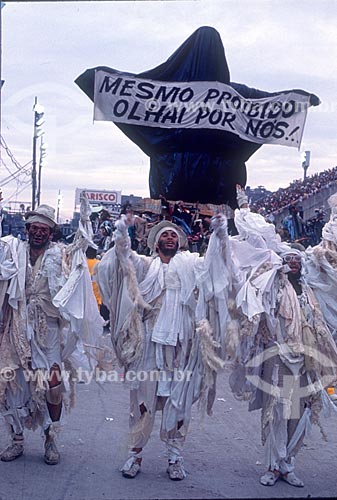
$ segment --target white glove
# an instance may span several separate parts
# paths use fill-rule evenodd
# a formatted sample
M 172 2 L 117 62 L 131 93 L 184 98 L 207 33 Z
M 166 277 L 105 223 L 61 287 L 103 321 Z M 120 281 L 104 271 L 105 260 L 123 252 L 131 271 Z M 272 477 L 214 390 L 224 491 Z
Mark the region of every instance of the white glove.
M 211 227 L 217 236 L 221 238 L 221 239 L 224 238 L 229 235 L 228 234 L 227 227 L 228 227 L 227 220 L 226 216 L 224 214 L 220 213 L 212 217 L 211 222 Z
M 120 218 L 115 222 L 115 226 L 116 230 L 117 231 L 122 235 L 126 235 L 128 232 L 128 228 L 129 226 L 127 216 L 124 214 L 122 214 Z
M 244 190 L 245 189 L 238 185 L 236 186 L 237 202 L 240 209 L 244 204 L 248 204 L 248 198 Z

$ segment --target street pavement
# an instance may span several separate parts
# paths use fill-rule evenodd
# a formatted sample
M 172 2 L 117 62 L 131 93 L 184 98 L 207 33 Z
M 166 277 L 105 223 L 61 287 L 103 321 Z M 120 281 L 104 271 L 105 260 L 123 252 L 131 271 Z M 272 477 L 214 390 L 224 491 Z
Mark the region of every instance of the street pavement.
M 279 480 L 272 488 L 260 485 L 259 478 L 265 470 L 263 463 L 263 450 L 260 441 L 260 411 L 248 413 L 246 403 L 235 400 L 228 387 L 228 372 L 224 371 L 219 377 L 217 396 L 212 417 L 201 417 L 195 404 L 193 418 L 184 453 L 187 476 L 184 481 L 176 482 L 169 480 L 166 470 L 167 461 L 163 442 L 159 440 L 160 417 L 158 413 L 152 437 L 144 451 L 142 471 L 135 479 L 124 479 L 119 471 L 127 455 L 128 406 L 128 388 L 122 381 L 102 383 L 76 384 L 76 406 L 66 418 L 58 440 L 61 457 L 60 463 L 55 466 L 47 466 L 43 460 L 43 439 L 38 431 L 25 431 L 25 454 L 11 463 L 0 462 L 0 500 L 126 500 L 149 499 L 294 498 L 335 498 L 337 494 L 336 456 L 337 438 L 337 416 L 323 420 L 323 426 L 328 436 L 328 443 L 322 439 L 318 427 L 314 426 L 311 434 L 298 456 L 296 472 L 305 482 L 305 488 L 295 488 Z M 7 438 L 3 422 L 0 426 L 0 450 L 6 446 Z

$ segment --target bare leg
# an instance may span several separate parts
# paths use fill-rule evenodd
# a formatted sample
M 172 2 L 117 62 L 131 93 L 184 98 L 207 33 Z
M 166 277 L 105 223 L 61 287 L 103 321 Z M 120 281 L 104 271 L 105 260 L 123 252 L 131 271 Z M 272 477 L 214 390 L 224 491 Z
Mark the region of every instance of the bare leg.
M 62 406 L 61 378 L 61 374 L 60 367 L 55 364 L 50 368 L 49 389 L 47 396 L 47 404 L 50 417 L 53 422 L 59 421 L 61 416 Z

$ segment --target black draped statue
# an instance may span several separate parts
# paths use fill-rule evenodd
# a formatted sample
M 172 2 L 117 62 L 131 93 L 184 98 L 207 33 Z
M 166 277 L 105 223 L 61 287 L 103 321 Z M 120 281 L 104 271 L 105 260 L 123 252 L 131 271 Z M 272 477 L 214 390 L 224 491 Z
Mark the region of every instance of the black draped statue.
M 131 124 L 115 123 L 119 128 L 150 157 L 149 185 L 151 198 L 157 199 L 162 196 L 169 200 L 182 200 L 188 202 L 212 203 L 217 204 L 228 203 L 234 208 L 236 204 L 235 184 L 246 185 L 246 168 L 245 163 L 262 145 L 241 138 L 234 133 L 221 130 L 178 128 L 156 128 Z M 212 27 L 201 27 L 194 32 L 165 62 L 154 68 L 136 75 L 127 72 L 130 76 L 167 82 L 216 81 L 229 85 L 244 97 L 256 99 L 268 97 L 295 91 L 303 95 L 310 95 L 310 105 L 319 105 L 319 99 L 314 95 L 298 89 L 270 93 L 248 87 L 243 84 L 231 82 L 223 45 L 219 33 Z M 101 66 L 87 70 L 75 80 L 76 84 L 94 101 L 94 78 L 95 68 L 110 72 L 116 71 L 111 68 Z

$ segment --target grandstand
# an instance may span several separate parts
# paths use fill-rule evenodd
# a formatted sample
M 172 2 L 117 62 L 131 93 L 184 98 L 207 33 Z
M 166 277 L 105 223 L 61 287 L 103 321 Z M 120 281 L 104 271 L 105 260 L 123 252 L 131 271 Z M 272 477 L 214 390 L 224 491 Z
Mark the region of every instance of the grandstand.
M 337 166 L 332 168 L 308 177 L 304 180 L 295 180 L 286 188 L 279 188 L 277 191 L 251 202 L 251 210 L 260 213 L 265 216 L 272 213 L 274 217 L 274 222 L 276 226 L 280 225 L 292 206 L 297 207 L 305 221 L 310 219 L 315 216 L 315 212 L 318 208 L 324 210 L 326 216 L 329 216 L 329 207 L 326 200 L 337 191 Z

